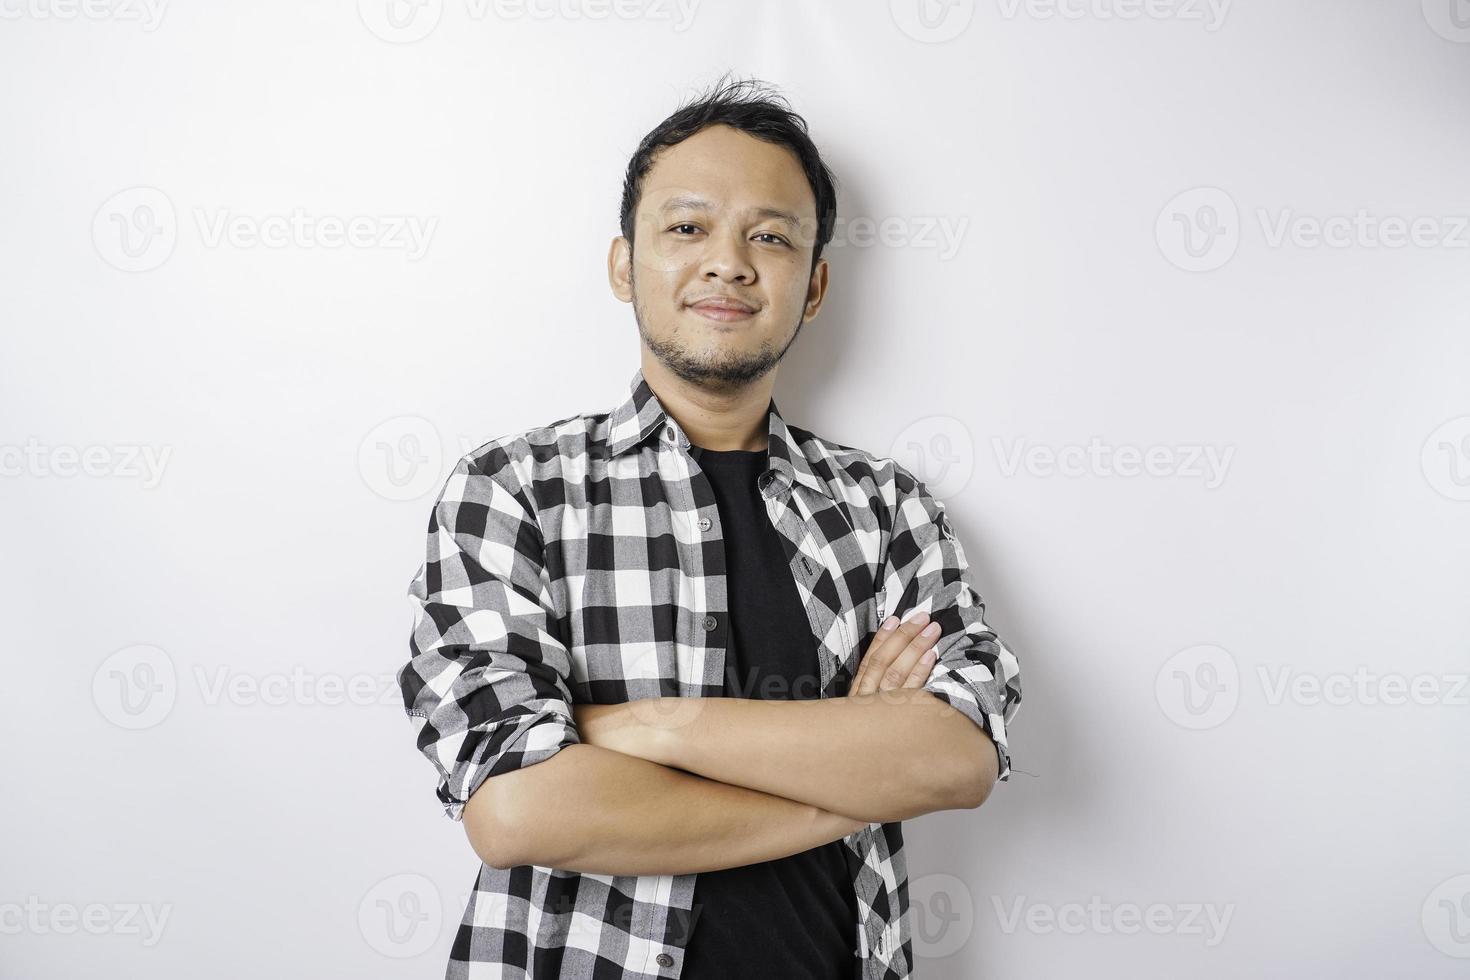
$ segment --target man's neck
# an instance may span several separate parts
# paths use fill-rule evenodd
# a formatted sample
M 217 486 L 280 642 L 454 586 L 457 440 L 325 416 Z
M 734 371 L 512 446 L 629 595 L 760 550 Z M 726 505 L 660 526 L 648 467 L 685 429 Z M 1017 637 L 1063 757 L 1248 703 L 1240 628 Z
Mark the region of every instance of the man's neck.
M 776 374 L 775 369 L 739 389 L 726 392 L 714 391 L 687 382 L 672 373 L 645 350 L 642 357 L 642 373 L 667 413 L 674 418 L 693 444 L 712 451 L 744 450 L 755 451 L 767 448 L 769 427 L 768 412 Z

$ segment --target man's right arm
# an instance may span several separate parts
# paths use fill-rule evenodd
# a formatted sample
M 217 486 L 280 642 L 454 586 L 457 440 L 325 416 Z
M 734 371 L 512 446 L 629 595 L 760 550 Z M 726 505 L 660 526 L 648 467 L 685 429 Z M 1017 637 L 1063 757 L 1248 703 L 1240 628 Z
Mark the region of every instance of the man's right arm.
M 545 761 L 487 779 L 464 808 L 463 819 L 472 845 L 485 863 L 497 867 L 531 864 L 573 871 L 614 875 L 682 874 L 740 866 L 785 857 L 837 839 L 864 827 L 866 823 L 786 798 L 711 780 L 593 744 L 579 743 L 565 747 Z

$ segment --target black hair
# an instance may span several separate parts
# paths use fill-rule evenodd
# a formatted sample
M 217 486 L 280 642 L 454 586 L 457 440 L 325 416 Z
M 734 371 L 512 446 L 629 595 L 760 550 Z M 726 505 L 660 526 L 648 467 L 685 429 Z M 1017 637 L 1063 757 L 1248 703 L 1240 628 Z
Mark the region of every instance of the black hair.
M 642 191 L 642 182 L 658 151 L 684 141 L 711 125 L 725 124 L 764 141 L 789 148 L 797 156 L 815 198 L 817 224 L 812 263 L 813 270 L 833 235 L 836 217 L 836 181 L 808 134 L 806 121 L 792 110 L 785 98 L 756 79 L 730 81 L 728 71 L 706 92 L 676 110 L 643 138 L 628 165 L 623 185 L 619 228 L 631 247 L 634 241 L 634 218 Z

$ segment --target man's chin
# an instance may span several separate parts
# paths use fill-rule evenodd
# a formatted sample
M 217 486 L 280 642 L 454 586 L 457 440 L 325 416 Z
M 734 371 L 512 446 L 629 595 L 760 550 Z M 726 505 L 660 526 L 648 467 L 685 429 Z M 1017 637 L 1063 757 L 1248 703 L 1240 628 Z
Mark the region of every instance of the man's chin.
M 666 358 L 660 355 L 659 359 L 673 373 L 687 382 L 715 390 L 727 391 L 740 389 L 767 375 L 776 365 L 763 359 L 734 361 L 713 361 L 685 358 Z

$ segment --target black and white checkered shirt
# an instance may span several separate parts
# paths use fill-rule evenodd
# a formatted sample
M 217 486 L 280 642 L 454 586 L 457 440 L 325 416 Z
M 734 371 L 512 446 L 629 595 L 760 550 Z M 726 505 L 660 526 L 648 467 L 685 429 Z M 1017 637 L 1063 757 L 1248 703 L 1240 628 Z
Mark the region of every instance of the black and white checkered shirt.
M 452 820 L 486 778 L 545 760 L 579 739 L 570 706 L 668 696 L 722 697 L 729 619 L 724 574 L 706 565 L 722 548 L 716 498 L 691 457 L 687 435 L 664 410 L 639 369 L 630 381 L 630 397 L 609 413 L 578 415 L 486 443 L 460 458 L 435 504 L 428 528 L 426 560 L 408 589 L 417 616 L 399 683 L 421 750 L 439 771 L 437 794 Z M 786 545 L 790 570 L 814 627 L 823 697 L 843 697 L 882 618 L 924 609 L 943 627 L 927 689 L 984 728 L 997 748 L 1002 781 L 1011 773 L 1006 731 L 1022 697 L 1017 659 L 983 621 L 984 607 L 943 507 L 915 477 L 894 461 L 833 443 L 785 422 L 772 399 L 769 406 L 768 468 L 758 483 L 769 517 Z M 684 956 L 673 910 L 689 911 L 697 875 L 611 876 L 532 866 L 499 869 L 483 864 L 453 945 L 447 978 L 675 978 Z M 864 980 L 897 980 L 913 975 L 902 823 L 872 823 L 844 838 L 858 901 L 858 951 Z

